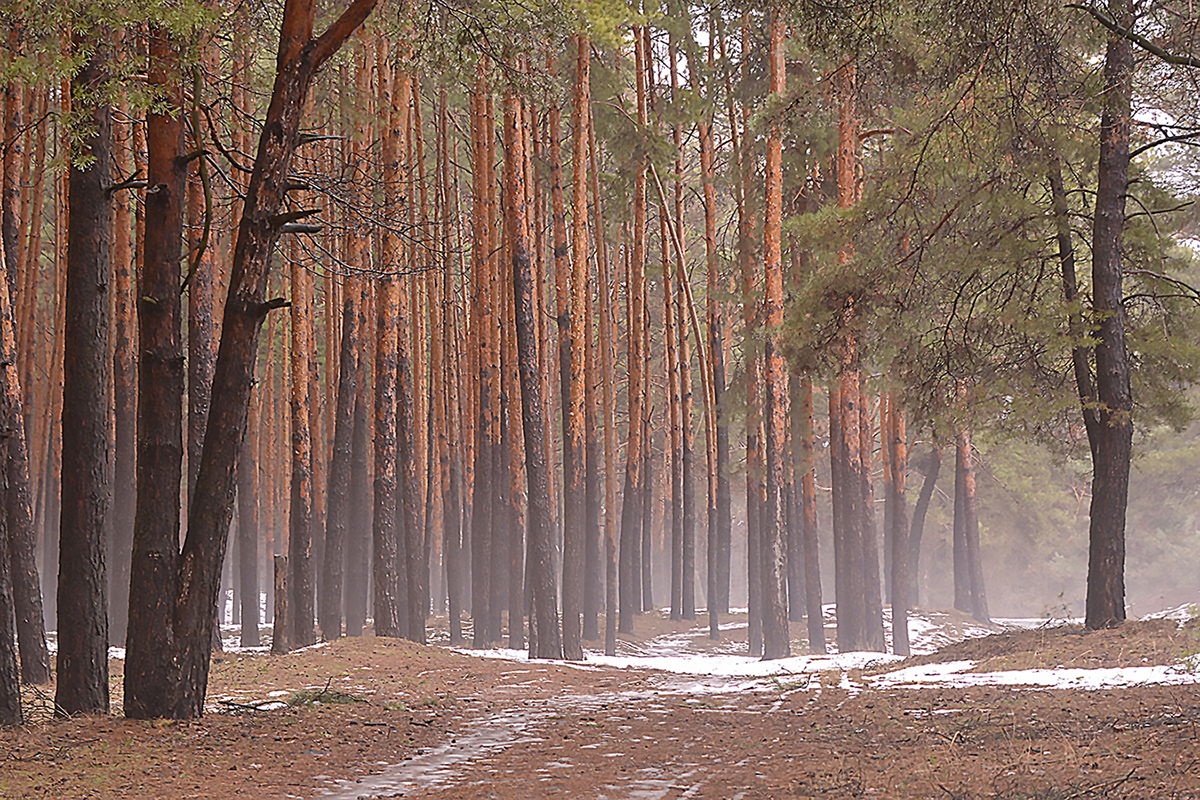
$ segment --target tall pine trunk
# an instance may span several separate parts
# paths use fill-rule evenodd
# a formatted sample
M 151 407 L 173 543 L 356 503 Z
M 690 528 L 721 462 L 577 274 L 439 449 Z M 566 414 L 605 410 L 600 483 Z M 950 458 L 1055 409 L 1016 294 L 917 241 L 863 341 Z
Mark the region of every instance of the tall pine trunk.
M 260 645 L 259 623 L 258 547 L 260 535 L 259 530 L 258 455 L 262 427 L 262 392 L 256 392 L 252 400 L 246 437 L 237 464 L 237 541 L 240 576 L 239 582 L 241 603 L 240 624 L 240 642 L 242 647 L 256 647 Z
M 180 266 L 186 174 L 182 161 L 183 127 L 180 108 L 183 96 L 177 47 L 167 31 L 155 28 L 150 39 L 150 81 L 166 93 L 173 111 L 147 114 L 148 189 L 145 206 L 146 220 L 141 277 L 138 289 L 139 351 L 138 487 L 131 572 L 131 603 L 127 644 L 125 716 L 143 719 L 168 699 L 156 692 L 167 689 L 148 677 L 168 666 L 173 653 L 172 622 L 177 591 L 178 545 L 180 518 L 179 497 L 183 456 L 182 411 L 184 384 L 179 287 L 182 279 Z
M 627 283 L 628 307 L 627 333 L 628 341 L 628 411 L 629 417 L 625 459 L 626 463 L 622 504 L 619 574 L 619 632 L 629 633 L 633 632 L 633 616 L 641 611 L 640 537 L 642 512 L 640 488 L 641 484 L 644 401 L 644 279 L 647 181 L 644 157 L 640 157 L 635 167 L 633 215 L 633 243 Z M 638 124 L 644 126 L 647 122 L 644 60 L 641 45 L 641 29 L 634 28 Z
M 551 532 L 552 520 L 544 446 L 545 424 L 542 414 L 541 382 L 537 372 L 537 340 L 534 313 L 533 274 L 527 246 L 528 235 L 524 204 L 524 160 L 519 148 L 523 137 L 516 128 L 521 116 L 517 110 L 515 97 L 508 93 L 505 97 L 505 142 L 504 181 L 509 202 L 506 217 L 510 247 L 518 364 L 520 377 L 522 421 L 529 507 L 529 580 L 532 597 L 532 613 L 530 637 L 530 656 L 536 658 L 562 658 L 563 647 L 558 618 L 556 584 L 553 568 Z
M 905 492 L 905 477 L 907 466 L 907 450 L 905 417 L 894 394 L 887 397 L 886 429 L 882 434 L 888 454 L 887 462 L 890 473 L 886 476 L 887 502 L 890 507 L 891 539 L 892 556 L 891 563 L 893 651 L 897 655 L 906 656 L 910 654 L 910 645 L 907 618 L 910 603 L 909 596 L 909 534 Z
M 764 235 L 765 308 L 766 346 L 764 357 L 766 384 L 765 420 L 766 446 L 766 504 L 761 519 L 760 553 L 761 562 L 763 657 L 769 659 L 790 656 L 790 641 L 786 605 L 786 494 L 785 466 L 787 457 L 788 407 L 788 384 L 786 363 L 781 348 L 781 330 L 783 319 L 783 293 L 781 239 L 782 195 L 782 143 L 780 131 L 775 127 L 767 135 Z M 785 91 L 784 24 L 777 11 L 772 15 L 769 41 L 770 87 L 772 94 L 779 96 Z
M 110 281 L 110 247 L 112 204 L 108 186 L 110 178 L 111 108 L 102 100 L 84 110 L 87 132 L 79 143 L 83 166 L 72 166 L 69 171 L 68 207 L 72 210 L 67 239 L 62 426 L 63 440 L 71 442 L 62 452 L 61 523 L 59 556 L 56 714 L 105 713 L 109 712 L 108 669 L 107 578 L 105 569 L 104 532 L 111 501 L 107 399 L 110 374 L 108 288 Z M 89 96 L 90 88 L 107 80 L 109 52 L 102 33 L 94 43 L 77 36 L 76 45 L 96 48 L 72 81 L 72 97 Z M 178 506 L 177 498 L 172 498 L 165 513 Z M 171 288 L 178 303 L 178 281 Z
M 337 399 L 333 440 L 333 453 L 328 474 L 327 505 L 325 524 L 325 546 L 320 585 L 318 614 L 322 636 L 327 642 L 340 637 L 343 619 L 343 594 L 345 547 L 350 515 L 351 492 L 350 479 L 355 405 L 358 395 L 359 326 L 362 285 L 356 278 L 346 277 L 343 299 Z
M 1085 623 L 1088 630 L 1116 626 L 1126 619 L 1124 575 L 1125 561 L 1125 522 L 1131 461 L 1133 410 L 1129 359 L 1126 340 L 1121 243 L 1125 220 L 1126 193 L 1130 158 L 1131 104 L 1133 63 L 1132 44 L 1124 34 L 1109 33 L 1105 59 L 1097 186 L 1092 231 L 1092 295 L 1096 325 L 1095 377 L 1100 423 L 1087 431 L 1094 458 L 1089 530 L 1089 555 Z M 1132 1 L 1118 0 L 1108 7 L 1117 25 L 1127 31 L 1133 29 Z

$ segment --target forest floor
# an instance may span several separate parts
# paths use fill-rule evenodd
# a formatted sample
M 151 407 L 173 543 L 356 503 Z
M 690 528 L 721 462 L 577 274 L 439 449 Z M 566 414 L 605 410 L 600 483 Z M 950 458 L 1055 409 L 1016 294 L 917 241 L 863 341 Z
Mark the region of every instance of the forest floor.
M 446 647 L 443 618 L 430 647 L 366 635 L 283 655 L 230 651 L 214 657 L 206 716 L 187 723 L 128 721 L 118 716 L 51 720 L 52 688 L 28 692 L 26 727 L 0 732 L 0 797 L 9 798 L 447 798 L 731 798 L 854 797 L 923 798 L 1200 798 L 1200 621 L 1145 620 L 1094 633 L 1072 624 L 991 633 L 949 614 L 927 615 L 914 621 L 925 646 L 973 636 L 904 661 L 851 654 L 825 659 L 790 659 L 772 676 L 745 657 L 744 616 L 729 619 L 722 642 L 711 642 L 701 622 L 671 622 L 658 613 L 637 618 L 638 637 L 621 637 L 622 663 L 591 656 L 585 664 L 529 662 L 512 653 L 465 654 Z M 119 712 L 123 661 L 111 659 L 114 711 Z M 793 623 L 794 652 L 806 652 L 802 623 Z M 708 671 L 687 667 L 708 658 Z M 640 665 L 661 662 L 669 671 Z

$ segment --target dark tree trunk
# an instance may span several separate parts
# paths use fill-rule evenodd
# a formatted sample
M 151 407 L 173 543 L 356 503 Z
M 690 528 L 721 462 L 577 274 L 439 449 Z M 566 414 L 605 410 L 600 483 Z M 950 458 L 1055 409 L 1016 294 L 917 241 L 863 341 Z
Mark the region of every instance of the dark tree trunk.
M 909 577 L 909 564 L 910 550 L 908 544 L 909 535 L 905 491 L 905 479 L 907 464 L 907 449 L 905 419 L 902 411 L 896 405 L 895 394 L 889 398 L 886 429 L 881 433 L 889 456 L 887 460 L 890 471 L 886 484 L 888 488 L 887 502 L 890 507 L 891 539 L 892 557 L 891 561 L 893 652 L 897 655 L 906 656 L 910 654 L 910 646 L 907 619 L 911 581 Z
M 267 313 L 282 303 L 265 301 L 271 256 L 288 216 L 280 215 L 292 156 L 297 145 L 304 99 L 317 71 L 361 24 L 374 6 L 374 0 L 354 0 L 319 38 L 312 35 L 314 7 L 304 0 L 293 0 L 284 10 L 276 77 L 240 222 L 213 383 L 212 402 L 201 462 L 189 511 L 188 536 L 182 551 L 177 605 L 170 629 L 174 636 L 172 660 L 159 671 L 145 676 L 156 704 L 142 707 L 143 716 L 197 717 L 202 714 L 207 685 L 214 620 L 212 610 L 216 600 L 234 500 L 236 460 L 244 438 L 261 325 Z
M 863 383 L 859 407 L 860 421 L 859 433 L 862 463 L 861 480 L 862 493 L 861 506 L 863 517 L 861 525 L 863 556 L 862 566 L 863 572 L 866 649 L 878 652 L 886 651 L 882 610 L 882 585 L 880 571 L 880 558 L 874 501 L 873 484 L 871 478 L 873 466 L 874 440 L 872 416 L 869 412 L 869 399 Z
M 370 578 L 369 550 L 372 536 L 372 495 L 368 467 L 370 448 L 370 389 L 368 385 L 366 357 L 359 359 L 358 378 L 358 395 L 355 406 L 350 482 L 351 508 L 345 545 L 345 581 L 344 596 L 346 636 L 361 636 L 366 621 Z M 367 308 L 365 296 L 361 308 Z M 364 337 L 368 334 L 364 325 Z
M 13 619 L 16 621 L 16 637 L 20 642 L 21 681 L 39 685 L 49 681 L 50 671 L 40 588 L 36 566 L 36 532 L 32 515 L 28 455 L 21 412 L 22 406 L 18 374 L 12 298 L 7 280 L 0 281 L 0 342 L 4 364 L 0 371 L 0 423 L 9 432 L 8 445 L 6 512 L 0 519 L 0 539 L 5 557 L 0 557 L 0 725 L 12 725 L 22 722 L 14 643 Z
M 125 713 L 130 718 L 153 716 L 152 710 L 169 701 L 164 694 L 168 688 L 150 678 L 170 668 L 174 645 L 172 626 L 177 592 L 180 511 L 179 502 L 183 455 L 182 412 L 184 389 L 183 356 L 181 337 L 180 267 L 186 173 L 180 157 L 184 141 L 179 109 L 182 99 L 176 48 L 166 32 L 157 28 L 151 38 L 151 81 L 168 93 L 173 113 L 147 115 L 148 192 L 146 196 L 142 275 L 138 288 L 139 369 L 138 488 L 131 571 L 131 598 L 127 647 Z
M 594 292 L 588 290 L 585 316 L 586 361 L 585 426 L 586 473 L 585 478 L 586 502 L 582 637 L 587 640 L 599 640 L 598 618 L 603 602 L 603 574 L 600 526 L 601 502 L 601 474 L 600 447 L 598 439 L 598 390 L 599 376 L 597 346 L 593 338 Z
M 633 633 L 633 616 L 641 610 L 640 539 L 642 512 L 641 486 L 643 417 L 647 416 L 643 377 L 645 361 L 644 350 L 644 286 L 647 178 L 644 158 L 640 158 L 635 168 L 633 214 L 633 246 L 628 265 L 627 294 L 629 301 L 627 320 L 628 356 L 628 430 L 625 455 L 626 465 L 623 488 L 619 559 L 619 632 Z M 646 126 L 647 120 L 644 56 L 641 47 L 641 30 L 635 27 L 635 76 L 637 100 L 637 118 L 640 125 Z
M 813 421 L 814 414 L 812 382 L 808 377 L 801 379 L 800 395 L 801 407 L 801 433 L 799 445 L 801 470 L 800 482 L 803 545 L 808 638 L 810 653 L 826 653 L 826 645 L 823 616 L 816 501 L 816 484 Z
M 6 538 L 6 554 L 19 648 L 21 679 L 26 684 L 44 684 L 50 680 L 49 654 L 46 639 L 42 595 L 36 558 L 37 531 L 34 523 L 29 466 L 29 456 L 22 417 L 22 395 L 20 385 L 12 303 L 7 280 L 3 282 L 0 291 L 0 341 L 3 363 L 0 367 L 0 428 L 6 431 L 7 461 L 3 468 L 6 486 L 3 496 Z
M 964 492 L 965 480 L 964 476 L 965 468 L 964 453 L 961 445 L 957 445 L 955 451 L 955 486 L 953 512 L 952 545 L 954 588 L 954 609 L 966 613 L 972 612 L 970 574 L 968 563 L 966 539 Z
M 260 439 L 262 398 L 261 394 L 252 400 L 247 432 L 237 464 L 237 527 L 238 559 L 240 571 L 241 626 L 240 639 L 242 647 L 260 646 L 259 618 L 258 545 L 259 541 L 258 476 L 257 446 Z
M 837 616 L 837 643 L 840 653 L 866 649 L 866 591 L 862 534 L 862 470 L 859 409 L 861 400 L 857 359 L 852 352 L 844 362 L 839 385 L 830 391 L 831 455 L 833 482 L 835 563 Z
M 362 287 L 356 279 L 347 279 L 345 286 L 339 364 L 339 370 L 332 457 L 328 474 L 324 558 L 319 596 L 319 618 L 322 635 L 327 642 L 341 637 L 345 544 L 350 513 L 350 481 L 355 405 L 358 395 L 359 322 Z
M 406 336 L 403 327 L 398 342 L 397 373 L 397 397 L 398 401 L 397 424 L 398 485 L 402 510 L 403 529 L 405 533 L 404 560 L 407 618 L 406 639 L 423 644 L 426 640 L 425 620 L 427 613 L 426 587 L 427 579 L 424 557 L 425 550 L 421 510 L 421 496 L 419 482 L 415 420 L 415 403 L 411 337 Z M 400 319 L 410 319 L 412 310 L 406 300 L 406 292 L 401 288 L 400 299 Z
M 787 494 L 788 505 L 786 550 L 787 554 L 787 609 L 789 621 L 799 622 L 805 619 L 807 612 L 807 596 L 805 590 L 804 525 L 802 489 L 800 477 L 804 470 L 803 452 L 804 414 L 801 377 L 793 374 L 789 376 L 789 413 L 790 447 L 788 470 L 789 476 Z M 798 265 L 793 259 L 793 268 Z
M 651 415 L 647 414 L 644 420 L 642 440 L 642 468 L 640 473 L 639 504 L 642 514 L 640 522 L 640 544 L 638 564 L 641 581 L 639 612 L 654 610 L 652 561 L 653 537 L 652 530 L 654 493 L 654 475 L 652 445 Z M 647 382 L 644 391 L 649 398 L 650 387 Z M 649 364 L 646 368 L 647 379 L 649 375 Z M 645 339 L 649 341 L 648 331 Z
M 498 378 L 498 344 L 492 335 L 493 300 L 491 296 L 492 278 L 488 253 L 492 236 L 489 228 L 488 199 L 492 191 L 487 180 L 489 165 L 486 137 L 487 89 L 482 65 L 472 98 L 472 124 L 475 188 L 473 217 L 475 229 L 472 265 L 472 299 L 473 331 L 477 340 L 471 345 L 478 348 L 478 375 L 476 398 L 475 444 L 470 521 L 472 645 L 479 649 L 489 644 L 487 625 L 489 611 L 492 547 L 491 535 L 493 512 L 492 450 L 497 423 L 492 404 L 494 385 Z
M 398 596 L 401 543 L 398 539 L 398 510 L 396 441 L 398 328 L 401 285 L 398 277 L 389 275 L 381 278 L 376 299 L 374 382 L 374 435 L 373 439 L 374 483 L 372 538 L 375 635 L 395 637 L 402 635 L 408 619 L 401 614 L 403 600 Z M 398 140 L 402 128 L 394 123 L 383 126 L 381 138 L 382 173 L 385 187 L 384 202 L 385 212 L 390 216 L 399 214 L 395 187 L 399 187 Z M 389 64 L 385 38 L 377 39 L 376 62 L 379 78 L 379 106 L 392 108 L 393 117 L 399 117 L 404 111 L 392 103 L 394 86 L 392 69 Z M 384 230 L 380 259 L 387 264 L 397 257 L 399 246 L 394 232 Z
M 529 583 L 532 594 L 532 615 L 530 637 L 530 656 L 537 658 L 562 658 L 563 652 L 558 616 L 556 583 L 553 568 L 551 532 L 552 513 L 549 494 L 547 467 L 544 460 L 545 425 L 542 414 L 541 382 L 537 370 L 537 340 L 534 310 L 534 291 L 532 269 L 526 244 L 527 238 L 524 206 L 523 161 L 515 147 L 505 148 L 505 183 L 510 201 L 507 217 L 508 233 L 512 256 L 512 279 L 526 469 L 529 510 L 528 556 L 529 562 Z M 505 114 L 506 126 L 516 124 L 517 114 Z M 516 144 L 520 137 L 506 131 L 505 139 Z
M 688 278 L 684 273 L 676 277 L 678 281 L 679 306 L 678 335 L 681 443 L 680 487 L 682 538 L 681 544 L 682 618 L 687 620 L 696 619 L 696 511 L 695 506 L 696 480 L 695 429 L 693 423 L 693 400 L 689 342 L 684 319 L 686 300 L 683 283 Z
M 69 171 L 68 206 L 71 210 L 67 247 L 62 426 L 64 446 L 62 457 L 62 494 L 58 594 L 58 643 L 56 714 L 105 713 L 109 711 L 107 593 L 104 535 L 111 499 L 107 402 L 111 365 L 108 352 L 109 326 L 110 242 L 112 223 L 112 206 L 109 188 L 112 108 L 101 102 L 83 109 L 88 132 L 82 140 L 79 156 L 90 160 L 86 168 L 72 166 Z M 90 97 L 94 87 L 107 80 L 109 54 L 103 42 L 97 40 L 95 53 L 72 80 L 72 97 Z M 178 506 L 177 494 L 163 511 L 170 516 Z M 178 282 L 171 288 L 178 307 Z M 162 483 L 169 486 L 169 473 Z
M 600 350 L 606 343 L 595 339 L 596 314 L 600 311 L 597 307 L 596 291 L 608 291 L 601 279 L 599 289 L 590 283 L 585 289 L 586 301 L 584 337 L 586 341 L 585 397 L 586 494 L 587 516 L 585 527 L 585 558 L 583 614 L 583 638 L 593 640 L 599 639 L 599 613 L 605 605 L 604 566 L 601 544 L 600 516 L 602 508 L 601 491 L 601 455 L 598 424 L 600 415 L 601 357 Z M 588 151 L 590 168 L 590 184 L 594 203 L 599 191 L 598 187 L 594 129 L 590 105 L 587 110 Z M 598 262 L 608 260 L 603 240 L 604 231 L 602 212 L 597 206 L 593 211 L 593 235 L 596 242 L 598 269 L 607 272 L 607 266 L 600 267 Z
M 0 559 L 0 726 L 12 726 L 21 724 L 23 719 L 16 647 L 16 634 L 13 623 L 14 613 L 12 586 L 9 574 L 7 559 Z M 0 538 L 7 549 L 7 520 L 0 518 Z
M 786 477 L 788 410 L 788 385 L 785 359 L 781 349 L 781 329 L 783 322 L 783 294 L 781 238 L 782 204 L 782 143 L 780 131 L 776 127 L 768 134 L 766 157 L 766 192 L 764 222 L 764 261 L 765 281 L 764 319 L 767 332 L 764 366 L 766 387 L 764 424 L 766 445 L 766 505 L 761 516 L 760 554 L 763 657 L 769 659 L 790 656 L 790 642 L 786 603 Z M 778 11 L 771 17 L 769 59 L 770 88 L 773 94 L 781 96 L 785 88 L 785 66 L 783 50 L 784 24 Z
M 290 651 L 289 635 L 291 627 L 289 617 L 290 613 L 288 607 L 288 557 L 282 554 L 275 554 L 273 560 L 273 634 L 271 652 L 275 654 L 284 654 Z
M 570 353 L 568 361 L 569 392 L 564 395 L 564 535 L 562 593 L 562 630 L 564 658 L 582 660 L 582 621 L 584 589 L 585 546 L 587 535 L 587 508 L 585 418 L 586 390 L 585 384 L 586 314 L 585 308 L 588 244 L 586 191 L 587 187 L 587 150 L 590 97 L 590 41 L 585 37 L 576 36 L 573 42 L 576 52 L 576 69 L 573 104 L 573 175 L 571 288 L 569 320 L 559 320 L 568 324 Z
M 963 486 L 961 496 L 962 501 L 964 546 L 969 592 L 970 607 L 966 610 L 982 623 L 990 620 L 983 576 L 978 523 L 976 508 L 975 477 L 972 450 L 969 435 L 965 430 L 960 436 L 958 450 L 963 465 L 961 474 Z
M 910 580 L 909 608 L 919 607 L 920 565 L 920 554 L 926 516 L 939 473 L 941 461 L 941 448 L 935 446 L 931 448 L 929 464 L 916 502 L 914 506 L 908 541 L 908 572 Z
M 1088 569 L 1085 626 L 1092 630 L 1119 625 L 1126 619 L 1124 575 L 1125 559 L 1125 526 L 1133 428 L 1130 371 L 1126 340 L 1121 241 L 1124 226 L 1131 123 L 1132 44 L 1125 36 L 1110 32 L 1106 49 L 1097 187 L 1093 223 L 1092 260 L 1093 307 L 1098 327 L 1095 334 L 1096 393 L 1099 404 L 1099 425 L 1087 429 L 1093 453 L 1093 477 L 1090 509 Z M 1119 0 L 1109 5 L 1109 11 L 1122 29 L 1132 30 L 1133 18 L 1131 0 Z
M 505 373 L 510 366 L 502 343 L 500 376 L 501 390 L 499 407 L 499 440 L 493 451 L 493 504 L 492 551 L 490 587 L 489 614 L 487 620 L 489 641 L 499 642 L 503 641 L 503 612 L 509 601 L 511 526 L 510 502 L 511 486 L 509 481 L 511 434 Z M 509 290 L 506 280 L 497 299 L 506 306 L 503 298 Z M 505 335 L 500 331 L 502 341 Z
M 2 167 L 2 186 L 0 190 L 0 237 L 3 248 L 3 264 L 9 286 L 10 297 L 15 298 L 18 293 L 17 284 L 21 253 L 19 247 L 21 176 L 23 145 L 22 83 L 16 80 L 9 80 L 3 90 L 3 113 L 4 141 Z M 7 23 L 10 57 L 16 58 L 21 54 L 24 24 L 15 19 Z

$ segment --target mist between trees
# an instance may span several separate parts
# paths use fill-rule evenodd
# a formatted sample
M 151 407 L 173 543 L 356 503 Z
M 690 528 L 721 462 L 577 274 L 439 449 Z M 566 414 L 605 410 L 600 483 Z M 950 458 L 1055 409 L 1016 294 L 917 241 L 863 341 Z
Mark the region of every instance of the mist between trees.
M 907 651 L 906 609 L 951 604 L 968 614 L 1083 614 L 1090 628 L 1121 624 L 1129 601 L 1177 603 L 1194 597 L 1197 431 L 1191 417 L 1197 364 L 1195 262 L 1196 19 L 1189 4 L 897 3 L 471 5 L 293 0 L 261 7 L 150 3 L 126 9 L 21 3 L 5 11 L 2 239 L 7 281 L 0 281 L 6 570 L 0 570 L 0 718 L 20 722 L 19 683 L 49 680 L 45 626 L 57 629 L 57 704 L 62 714 L 108 711 L 107 646 L 126 645 L 125 715 L 191 718 L 202 714 L 219 599 L 232 590 L 243 645 L 259 644 L 259 622 L 272 622 L 275 652 L 366 631 L 423 642 L 429 614 L 448 613 L 452 642 L 527 648 L 533 657 L 581 659 L 586 640 L 613 648 L 650 608 L 707 621 L 714 639 L 731 604 L 749 606 L 749 652 L 769 658 L 826 649 L 820 604 L 836 601 L 838 649 L 884 649 L 883 607 L 891 605 L 897 653 Z M 808 620 L 806 640 L 790 641 L 788 620 Z

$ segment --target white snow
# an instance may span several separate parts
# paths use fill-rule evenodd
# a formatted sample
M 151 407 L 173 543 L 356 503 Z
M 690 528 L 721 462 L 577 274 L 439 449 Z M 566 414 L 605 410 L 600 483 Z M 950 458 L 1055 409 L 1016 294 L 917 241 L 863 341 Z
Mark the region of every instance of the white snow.
M 586 655 L 588 663 L 615 668 L 632 668 L 653 669 L 680 674 L 725 677 L 762 677 L 860 669 L 903 659 L 893 655 L 870 652 L 855 652 L 818 656 L 800 656 L 771 660 L 764 660 L 748 656 L 700 654 L 646 657 L 610 657 L 588 651 Z
M 876 652 L 857 652 L 799 656 L 768 661 L 745 655 L 745 642 L 729 642 L 717 652 L 697 652 L 693 644 L 707 635 L 707 626 L 669 634 L 635 645 L 622 641 L 621 646 L 638 651 L 633 655 L 606 656 L 588 649 L 583 662 L 554 662 L 579 669 L 603 668 L 653 670 L 675 676 L 669 683 L 669 690 L 687 694 L 705 694 L 745 691 L 779 685 L 780 678 L 793 675 L 813 676 L 825 672 L 839 673 L 838 686 L 855 693 L 866 688 L 1007 686 L 1034 689 L 1103 689 L 1155 684 L 1172 685 L 1200 683 L 1200 654 L 1175 665 L 1096 669 L 1064 668 L 1004 671 L 985 673 L 972 672 L 977 662 L 957 661 L 907 667 L 861 678 L 861 683 L 851 679 L 848 672 L 902 662 L 902 657 Z M 928 654 L 954 642 L 1004 631 L 1082 624 L 1082 620 L 1021 618 L 995 619 L 990 626 L 960 619 L 943 612 L 918 611 L 909 616 L 910 641 L 913 654 Z M 462 654 L 532 663 L 525 651 L 505 649 L 474 650 L 456 649 Z M 1200 606 L 1190 604 L 1144 617 L 1174 619 L 1181 625 L 1200 614 Z M 787 691 L 820 691 L 821 681 L 813 678 Z M 824 610 L 826 625 L 834 624 L 835 607 L 827 605 Z M 744 623 L 723 624 L 722 631 L 745 627 Z M 885 611 L 886 632 L 890 643 L 890 615 Z M 694 680 L 679 680 L 684 675 Z
M 931 686 L 963 688 L 982 686 L 1009 686 L 1042 689 L 1106 689 L 1148 685 L 1175 685 L 1200 683 L 1200 664 L 1189 663 L 1181 665 L 1086 669 L 1076 668 L 1036 669 L 977 673 L 967 672 L 975 666 L 974 661 L 957 661 L 905 668 L 866 679 L 876 688 Z

